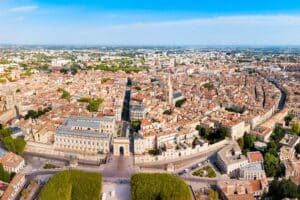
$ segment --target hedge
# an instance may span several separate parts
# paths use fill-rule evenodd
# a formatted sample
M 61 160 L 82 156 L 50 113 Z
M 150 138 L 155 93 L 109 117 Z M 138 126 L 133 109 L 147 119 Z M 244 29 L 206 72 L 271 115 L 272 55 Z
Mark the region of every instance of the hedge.
M 98 200 L 100 199 L 102 183 L 102 176 L 97 173 L 87 172 L 76 170 L 69 170 L 60 172 L 53 176 L 42 190 L 38 200 Z
M 190 190 L 188 186 L 184 181 L 177 177 L 169 174 L 157 173 L 151 174 L 145 173 L 142 173 L 131 176 L 131 200 L 158 200 L 156 199 L 165 200 L 191 200 L 191 194 Z

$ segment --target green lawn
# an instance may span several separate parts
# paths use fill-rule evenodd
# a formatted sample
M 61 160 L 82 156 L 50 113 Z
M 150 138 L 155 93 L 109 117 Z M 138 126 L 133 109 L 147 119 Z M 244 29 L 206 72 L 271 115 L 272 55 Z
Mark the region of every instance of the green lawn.
M 197 176 L 204 177 L 214 178 L 216 177 L 216 173 L 215 172 L 212 168 L 212 167 L 208 165 L 206 166 L 205 166 L 193 172 L 193 176 Z
M 87 172 L 76 170 L 69 170 L 60 172 L 53 176 L 42 190 L 38 200 L 98 200 L 100 199 L 102 183 L 102 176 L 97 173 Z
M 190 190 L 187 184 L 181 179 L 175 176 L 169 174 L 159 173 L 141 173 L 135 175 L 131 177 L 131 200 L 158 200 L 156 199 L 165 200 L 188 200 L 192 199 Z

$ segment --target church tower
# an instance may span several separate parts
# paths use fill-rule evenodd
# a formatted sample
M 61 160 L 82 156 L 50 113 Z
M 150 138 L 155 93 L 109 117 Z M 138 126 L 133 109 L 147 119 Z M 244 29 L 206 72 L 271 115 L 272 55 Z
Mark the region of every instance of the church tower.
M 171 77 L 171 73 L 169 70 L 168 81 L 168 91 L 169 95 L 168 102 L 170 106 L 173 106 L 173 87 Z

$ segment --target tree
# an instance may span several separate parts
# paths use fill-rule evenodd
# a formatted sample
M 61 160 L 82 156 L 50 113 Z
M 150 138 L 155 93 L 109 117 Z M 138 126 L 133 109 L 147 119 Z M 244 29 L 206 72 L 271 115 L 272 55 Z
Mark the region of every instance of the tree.
M 26 141 L 25 140 L 20 138 L 15 138 L 17 139 L 14 139 L 15 148 L 15 152 L 19 155 L 22 155 L 25 149 L 26 143 Z
M 165 115 L 171 115 L 172 114 L 172 110 L 168 109 L 169 110 L 166 110 L 162 113 Z
M 246 152 L 250 150 L 254 147 L 254 142 L 256 141 L 256 137 L 253 135 L 246 133 L 245 133 L 243 137 L 244 143 L 244 152 Z
M 300 143 L 299 143 L 295 146 L 295 150 L 297 154 L 300 154 Z
M 280 126 L 276 126 L 274 130 L 273 131 L 272 136 L 271 134 L 271 139 L 278 143 L 284 136 L 285 134 L 285 130 L 284 128 Z
M 138 120 L 136 120 L 132 122 L 132 128 L 134 132 L 138 132 L 140 129 L 141 122 Z
M 186 98 L 178 100 L 175 102 L 175 104 L 176 107 L 181 107 L 182 105 L 182 103 L 183 105 L 186 100 Z
M 267 148 L 267 152 L 271 153 L 272 155 L 277 156 L 277 154 L 279 147 L 278 143 L 277 143 L 274 141 L 270 141 L 268 144 Z
M 36 110 L 29 110 L 25 116 L 25 118 L 26 120 L 30 118 L 32 119 L 36 119 L 43 115 L 52 110 L 52 107 L 48 107 L 42 110 L 34 111 Z
M 230 112 L 233 112 L 243 114 L 246 110 L 246 108 L 244 107 L 239 107 L 233 106 L 235 107 L 227 107 L 224 109 Z
M 98 110 L 100 106 L 103 101 L 103 99 L 94 99 L 96 100 L 91 100 L 89 101 L 89 105 L 87 106 L 87 110 L 91 112 L 98 112 Z
M 205 137 L 206 135 L 206 128 L 202 127 L 199 125 L 196 126 L 196 130 L 198 130 L 199 134 L 199 136 Z
M 2 140 L 6 137 L 10 136 L 12 132 L 11 131 L 8 127 L 7 129 L 1 129 L 0 132 L 0 140 Z
M 226 127 L 222 126 L 216 129 L 210 128 L 206 128 L 202 127 L 199 125 L 197 125 L 196 128 L 196 130 L 198 130 L 200 136 L 203 138 L 207 140 L 212 144 L 222 140 L 225 139 L 226 136 L 229 136 L 229 129 Z
M 268 152 L 267 152 L 264 157 L 264 165 L 266 173 L 267 176 L 270 177 L 274 177 L 280 174 L 281 170 L 280 161 L 279 163 L 279 158 Z
M 226 126 L 223 126 L 219 127 L 216 131 L 217 134 L 220 139 L 225 139 L 225 137 L 229 137 L 230 133 L 229 128 L 225 127 Z
M 245 149 L 244 148 L 244 138 L 242 137 L 243 138 L 239 138 L 237 141 L 241 150 Z
M 26 145 L 26 141 L 23 139 L 19 138 L 13 139 L 10 135 L 6 137 L 2 140 L 4 144 L 4 145 L 8 150 L 13 152 L 19 155 L 22 155 L 24 151 Z
M 269 190 L 268 196 L 272 197 L 272 199 L 277 200 L 283 199 L 286 198 L 299 198 L 300 196 L 300 187 L 296 187 L 298 186 L 290 180 L 282 179 L 284 180 L 279 181 L 276 179 L 272 181 L 270 185 Z
M 5 181 L 3 182 L 9 183 L 10 181 L 10 176 L 9 172 L 5 171 L 4 167 L 3 166 L 1 162 L 0 167 L 0 180 Z
M 213 83 L 209 82 L 210 83 L 206 83 L 202 86 L 205 88 L 209 90 L 213 90 L 214 88 L 214 87 Z
M 5 137 L 3 141 L 5 146 L 9 151 L 16 152 L 16 150 L 14 140 L 11 136 L 7 136 L 9 137 Z
M 291 134 L 297 135 L 300 136 L 300 124 L 298 123 L 293 123 L 291 129 Z
M 289 126 L 290 122 L 292 121 L 295 116 L 294 114 L 290 113 L 288 115 L 284 117 L 285 125 L 288 126 Z
M 68 73 L 68 69 L 64 68 L 62 68 L 61 70 L 60 68 L 60 73 L 67 74 Z
M 160 151 L 157 149 L 152 149 L 147 152 L 151 155 L 159 155 Z
M 64 90 L 63 89 L 61 97 L 62 99 L 66 99 L 66 100 L 70 101 L 71 96 L 70 93 Z
M 32 119 L 36 119 L 38 115 L 38 113 L 34 110 L 29 110 L 25 116 L 25 118 L 26 120 L 30 118 Z

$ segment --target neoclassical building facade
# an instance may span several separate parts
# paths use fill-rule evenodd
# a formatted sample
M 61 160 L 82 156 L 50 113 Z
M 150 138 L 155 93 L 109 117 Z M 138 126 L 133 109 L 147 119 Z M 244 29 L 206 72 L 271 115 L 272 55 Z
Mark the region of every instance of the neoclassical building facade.
M 111 144 L 112 139 L 116 132 L 115 126 L 115 121 L 114 117 L 107 116 L 100 118 L 91 117 L 87 117 L 71 116 L 60 126 L 57 128 L 54 140 L 54 148 L 57 150 L 64 151 L 72 153 L 91 154 L 101 154 L 110 152 Z

